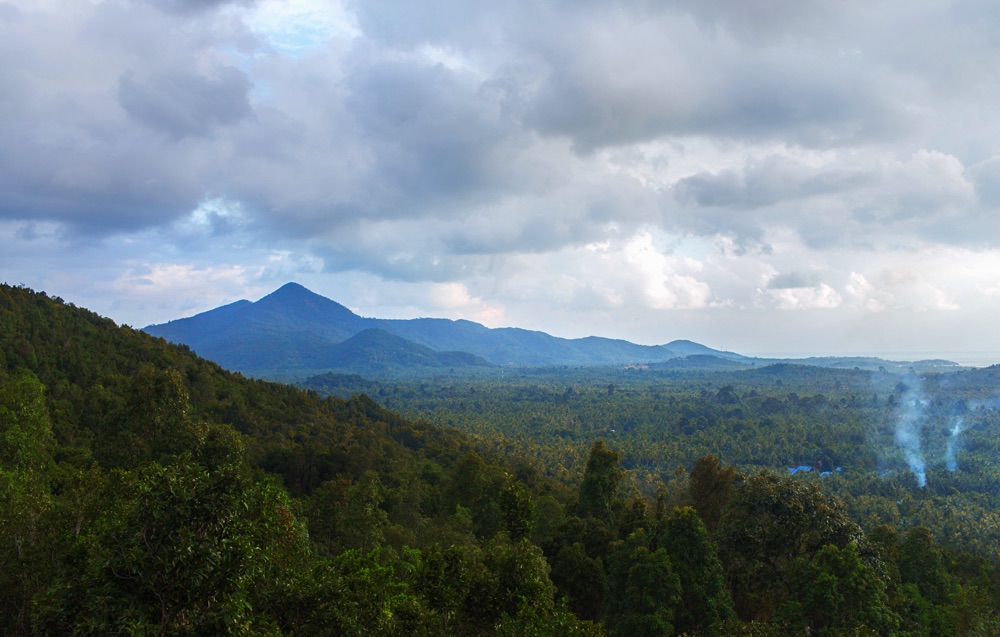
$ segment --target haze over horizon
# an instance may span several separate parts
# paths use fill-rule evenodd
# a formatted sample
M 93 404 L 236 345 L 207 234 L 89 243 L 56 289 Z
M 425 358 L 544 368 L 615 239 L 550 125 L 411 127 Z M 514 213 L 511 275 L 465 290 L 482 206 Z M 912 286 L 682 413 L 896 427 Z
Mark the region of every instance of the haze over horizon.
M 845 353 L 830 353 L 821 351 L 805 352 L 743 352 L 728 350 L 734 353 L 761 358 L 780 359 L 801 359 L 811 357 L 841 357 L 850 356 L 883 358 L 888 361 L 924 361 L 936 359 L 943 359 L 963 366 L 976 367 L 985 367 L 993 365 L 1000 359 L 1000 354 L 993 352 L 871 352 Z M 299 313 L 296 306 L 313 307 L 314 292 L 296 282 L 289 282 L 258 300 L 242 299 L 233 303 L 255 303 L 259 301 L 279 299 L 278 303 L 286 307 L 292 317 Z M 377 319 L 385 318 L 359 312 L 355 307 L 347 309 L 362 318 Z M 395 317 L 401 320 L 423 318 L 442 318 L 427 316 Z M 669 345 L 668 340 L 657 343 L 642 343 L 646 345 Z M 162 327 L 163 324 L 152 324 L 142 328 Z M 338 316 L 331 315 L 330 320 L 335 323 L 339 320 Z M 165 336 L 156 330 L 149 330 L 156 335 Z M 679 337 L 671 341 L 689 339 Z M 173 335 L 167 340 L 177 340 Z M 603 336 L 598 333 L 587 336 Z M 550 335 L 560 337 L 559 333 Z M 189 342 L 181 338 L 180 342 Z
M 1000 122 L 994 112 L 1000 97 L 1000 13 L 986 0 L 706 3 L 693 0 L 483 4 L 434 0 L 419 7 L 396 0 L 0 0 L 0 279 L 47 292 L 136 327 L 188 316 L 240 299 L 256 300 L 292 279 L 364 316 L 466 318 L 491 327 L 515 326 L 569 338 L 595 335 L 653 345 L 683 338 L 738 353 L 871 355 L 921 353 L 962 362 L 1000 354 Z

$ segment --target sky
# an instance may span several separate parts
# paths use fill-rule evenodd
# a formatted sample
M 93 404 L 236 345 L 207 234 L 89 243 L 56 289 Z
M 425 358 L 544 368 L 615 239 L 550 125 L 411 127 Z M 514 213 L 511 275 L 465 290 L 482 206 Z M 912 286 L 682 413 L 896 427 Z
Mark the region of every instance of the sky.
M 0 280 L 41 290 L 136 328 L 187 316 L 240 299 L 255 300 L 293 280 L 366 316 L 386 318 L 443 317 L 541 330 L 567 338 L 597 335 L 653 345 L 681 338 L 744 354 L 943 356 L 977 365 L 1000 362 L 1000 14 L 992 0 L 572 0 L 477 2 L 462 0 L 0 0 Z

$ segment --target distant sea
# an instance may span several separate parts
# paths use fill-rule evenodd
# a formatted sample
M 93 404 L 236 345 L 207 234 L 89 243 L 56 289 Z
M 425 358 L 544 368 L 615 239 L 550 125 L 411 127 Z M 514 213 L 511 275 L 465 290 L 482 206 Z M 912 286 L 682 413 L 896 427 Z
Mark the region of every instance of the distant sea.
M 1000 352 L 895 352 L 880 352 L 858 353 L 851 354 L 841 353 L 832 354 L 828 353 L 810 354 L 783 352 L 785 353 L 755 353 L 746 355 L 764 358 L 778 358 L 797 359 L 828 356 L 837 357 L 875 357 L 891 361 L 948 360 L 967 367 L 988 367 L 1000 363 Z
M 1000 364 L 1000 352 L 955 352 L 951 353 L 919 353 L 906 355 L 902 354 L 894 354 L 891 356 L 888 354 L 877 356 L 891 360 L 916 360 L 939 359 L 947 360 L 955 362 L 962 366 L 973 367 L 988 367 L 996 364 Z

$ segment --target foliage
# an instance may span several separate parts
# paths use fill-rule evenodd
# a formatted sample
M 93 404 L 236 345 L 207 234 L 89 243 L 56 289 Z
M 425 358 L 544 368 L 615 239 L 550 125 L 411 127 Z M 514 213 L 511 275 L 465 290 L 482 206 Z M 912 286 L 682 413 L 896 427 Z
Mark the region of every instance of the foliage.
M 608 575 L 607 624 L 611 637 L 625 636 L 648 637 L 673 634 L 675 610 L 680 601 L 681 583 L 673 568 L 668 551 L 662 548 L 651 550 L 644 532 L 637 532 L 624 541 L 618 542 L 609 556 Z
M 826 545 L 842 546 L 863 541 L 863 532 L 849 518 L 841 505 L 824 497 L 817 486 L 769 473 L 760 473 L 747 478 L 736 491 L 724 513 L 716 538 L 739 615 L 746 620 L 770 621 L 781 603 L 794 591 L 795 583 L 791 580 L 792 564 L 799 558 L 811 558 Z
M 587 463 L 580 489 L 578 510 L 581 517 L 593 517 L 601 519 L 608 519 L 612 512 L 612 505 L 621 477 L 621 471 L 619 467 L 620 456 L 615 452 L 608 449 L 603 440 L 598 440 L 592 447 Z
M 678 634 L 714 635 L 719 623 L 734 617 L 733 603 L 725 583 L 723 566 L 718 556 L 715 544 L 709 539 L 706 526 L 695 510 L 689 507 L 682 507 L 673 511 L 663 522 L 657 534 L 656 545 L 666 550 L 679 581 L 681 593 L 674 624 Z
M 923 434 L 927 455 L 945 453 L 952 412 L 969 422 L 955 473 L 932 461 L 926 489 L 917 489 L 900 457 L 891 455 L 893 406 L 904 396 L 892 374 L 786 366 L 736 373 L 673 369 L 509 371 L 506 379 L 371 384 L 370 393 L 338 398 L 233 374 L 180 348 L 25 288 L 0 287 L 0 634 L 297 635 L 824 635 L 972 636 L 995 633 L 1000 602 L 996 485 L 999 415 L 984 402 L 994 373 L 923 379 L 929 406 Z M 786 467 L 801 464 L 818 468 L 791 476 Z
M 24 631 L 27 627 L 32 597 L 40 591 L 46 574 L 44 543 L 45 539 L 44 522 L 52 507 L 52 498 L 49 488 L 52 461 L 53 439 L 42 383 L 28 371 L 20 370 L 5 380 L 0 371 L 0 566 L 0 608 L 10 609 L 0 620 L 0 632 Z

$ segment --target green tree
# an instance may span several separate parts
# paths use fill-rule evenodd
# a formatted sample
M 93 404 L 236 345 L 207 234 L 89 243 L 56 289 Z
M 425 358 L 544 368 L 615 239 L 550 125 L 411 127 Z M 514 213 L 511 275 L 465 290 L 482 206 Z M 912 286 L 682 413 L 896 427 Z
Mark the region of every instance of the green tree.
M 603 440 L 597 440 L 592 447 L 587 462 L 579 493 L 579 503 L 578 507 L 581 517 L 594 517 L 600 519 L 610 519 L 613 509 L 613 502 L 623 475 L 619 466 L 620 458 L 618 453 L 607 448 Z
M 650 550 L 645 533 L 639 531 L 624 542 L 619 542 L 608 558 L 608 588 L 605 624 L 611 637 L 658 637 L 672 634 L 674 627 L 675 610 L 681 598 L 681 583 L 674 569 L 668 552 L 664 549 Z
M 440 627 L 422 606 L 418 597 L 408 590 L 408 585 L 398 572 L 420 567 L 410 561 L 419 561 L 419 552 L 411 549 L 402 559 L 390 550 L 377 549 L 367 552 L 351 548 L 330 560 L 315 561 L 300 566 L 283 578 L 282 585 L 268 591 L 265 608 L 269 616 L 274 618 L 280 634 L 301 637 L 324 637 L 331 635 L 350 637 L 389 637 L 397 635 L 424 635 L 439 634 Z
M 516 541 L 528 537 L 531 533 L 533 527 L 535 512 L 531 494 L 521 481 L 510 479 L 500 494 L 500 505 L 503 516 L 505 529 L 511 539 Z
M 478 571 L 484 570 L 481 552 L 476 548 L 453 546 L 444 549 L 436 543 L 425 551 L 416 578 L 416 587 L 429 609 L 438 614 L 441 619 L 444 632 L 450 633 L 463 623 L 462 609 L 474 581 L 480 577 Z
M 550 568 L 540 549 L 525 539 L 513 542 L 498 534 L 485 548 L 484 561 L 492 577 L 495 586 L 494 593 L 499 615 L 516 616 L 526 607 L 534 607 L 547 611 L 553 608 L 555 588 L 549 577 Z
M 388 523 L 388 515 L 381 507 L 384 499 L 382 483 L 377 474 L 369 470 L 347 489 L 345 506 L 340 508 L 337 517 L 338 542 L 342 548 L 370 551 L 382 544 L 384 540 L 384 530 Z
M 864 541 L 862 531 L 848 516 L 842 503 L 825 497 L 816 485 L 768 472 L 762 472 L 750 476 L 733 492 L 715 537 L 738 615 L 745 620 L 770 621 L 778 607 L 789 595 L 793 586 L 792 567 L 798 558 L 810 558 L 828 544 L 843 548 L 853 541 L 861 547 Z
M 692 504 L 701 517 L 710 533 L 714 533 L 720 521 L 731 492 L 736 474 L 735 470 L 732 466 L 723 468 L 720 461 L 714 455 L 710 454 L 698 460 L 691 472 L 689 478 L 689 491 Z
M 458 463 L 453 473 L 451 483 L 451 511 L 456 504 L 465 507 L 471 512 L 476 533 L 481 538 L 490 538 L 503 527 L 503 515 L 500 505 L 497 501 L 502 483 L 497 480 L 494 471 L 479 454 L 469 451 Z
M 955 633 L 955 627 L 947 607 L 951 600 L 953 584 L 945 566 L 943 552 L 934 541 L 927 527 L 919 526 L 910 529 L 900 538 L 898 549 L 898 566 L 902 584 L 901 593 L 903 604 L 904 626 L 917 634 L 932 637 L 949 637 Z
M 677 607 L 674 625 L 677 634 L 692 634 L 713 635 L 719 622 L 734 618 L 733 602 L 725 585 L 723 568 L 714 545 L 709 538 L 704 523 L 693 508 L 684 507 L 675 510 L 666 518 L 657 538 L 657 546 L 666 550 L 670 557 L 673 570 L 677 574 L 681 588 L 681 600 Z
M 605 633 L 600 625 L 593 622 L 580 620 L 562 604 L 558 603 L 551 609 L 529 606 L 523 607 L 516 617 L 504 616 L 496 626 L 496 637 L 604 637 Z
M 41 543 L 45 518 L 52 505 L 50 485 L 53 468 L 52 455 L 54 443 L 43 385 L 30 371 L 21 370 L 8 377 L 0 376 L 0 607 L 11 611 L 0 616 L 0 633 L 27 632 L 31 599 L 43 585 L 48 560 L 43 560 L 44 548 Z
M 949 577 L 946 570 L 941 549 L 937 545 L 927 527 L 919 526 L 910 529 L 904 534 L 899 544 L 898 561 L 900 576 L 903 584 L 915 584 L 922 597 L 937 605 L 943 604 L 948 600 L 950 589 Z
M 133 469 L 153 460 L 166 461 L 198 446 L 205 434 L 205 427 L 191 419 L 188 392 L 180 373 L 173 369 L 160 370 L 147 363 L 141 363 L 124 390 L 125 400 L 121 412 L 113 416 L 98 430 L 99 444 L 96 449 L 98 458 L 105 467 Z
M 113 491 L 118 497 L 97 522 L 85 543 L 86 553 L 78 572 L 68 572 L 39 606 L 39 627 L 44 634 L 157 634 L 222 635 L 269 634 L 270 622 L 253 611 L 263 604 L 268 588 L 281 586 L 283 574 L 300 567 L 309 554 L 304 530 L 294 517 L 282 491 L 266 483 L 250 484 L 233 468 L 223 468 L 211 473 L 190 461 L 164 466 L 153 463 L 137 473 L 119 473 Z
M 587 556 L 583 543 L 576 542 L 562 547 L 551 560 L 552 566 L 551 578 L 557 589 L 557 594 L 567 598 L 568 607 L 581 619 L 598 621 L 604 616 L 605 593 L 607 579 L 601 560 Z
M 326 610 L 330 621 L 319 634 L 337 634 L 346 637 L 390 636 L 416 633 L 416 628 L 420 623 L 423 612 L 417 599 L 407 591 L 407 587 L 397 577 L 391 560 L 382 559 L 381 549 L 368 552 L 352 549 L 341 554 L 332 561 L 336 578 L 332 590 L 327 589 Z
M 48 410 L 45 400 L 45 387 L 31 371 L 21 369 L 8 376 L 0 376 L 0 469 L 13 472 L 30 472 L 38 479 L 47 480 L 54 442 Z
M 829 544 L 811 557 L 798 558 L 793 568 L 793 586 L 789 597 L 777 611 L 777 619 L 822 637 L 859 633 L 865 629 L 880 634 L 890 634 L 898 628 L 899 619 L 889 608 L 885 582 L 880 579 L 875 570 L 861 561 L 856 543 L 849 543 L 844 549 Z

